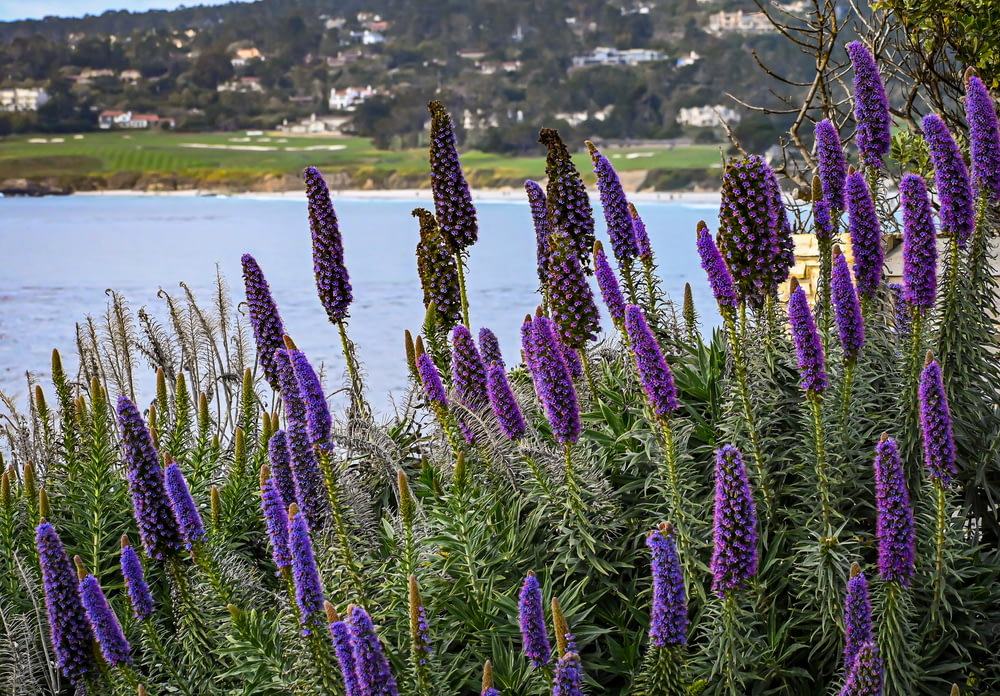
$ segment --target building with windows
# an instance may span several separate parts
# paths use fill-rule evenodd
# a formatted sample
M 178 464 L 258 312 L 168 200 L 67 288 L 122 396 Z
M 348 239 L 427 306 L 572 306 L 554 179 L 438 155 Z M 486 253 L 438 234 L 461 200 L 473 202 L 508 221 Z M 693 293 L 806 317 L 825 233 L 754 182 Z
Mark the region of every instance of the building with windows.
M 44 88 L 13 87 L 0 89 L 0 111 L 35 111 L 41 106 L 49 101 L 50 97 Z

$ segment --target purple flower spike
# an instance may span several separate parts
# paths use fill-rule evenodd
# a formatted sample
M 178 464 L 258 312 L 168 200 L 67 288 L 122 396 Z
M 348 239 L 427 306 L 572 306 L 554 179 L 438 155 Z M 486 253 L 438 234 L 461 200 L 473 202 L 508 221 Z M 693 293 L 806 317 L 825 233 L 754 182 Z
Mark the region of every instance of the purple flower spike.
M 434 201 L 436 218 L 452 250 L 456 253 L 475 243 L 478 235 L 478 224 L 468 185 L 460 165 L 452 119 L 441 102 L 432 101 L 427 105 L 431 115 L 430 154 L 431 185 Z
M 909 306 L 905 299 L 903 286 L 898 283 L 889 283 L 888 285 L 893 302 L 894 318 L 894 323 L 897 334 L 902 340 L 909 336 L 912 326 L 912 317 Z
M 654 646 L 661 647 L 669 645 L 685 645 L 688 626 L 688 610 L 683 577 L 674 539 L 673 526 L 663 522 L 658 530 L 651 532 L 646 539 L 646 545 L 650 549 L 653 584 L 653 594 L 649 636 Z
M 581 429 L 576 391 L 552 321 L 545 316 L 533 318 L 527 333 L 531 336 L 523 345 L 527 359 L 527 363 L 533 377 L 537 394 L 544 408 L 555 437 L 560 443 L 567 444 L 576 442 Z
M 836 128 L 828 118 L 815 124 L 816 147 L 819 164 L 819 174 L 823 192 L 823 198 L 832 209 L 844 210 L 844 187 L 847 174 L 847 165 L 842 145 Z
M 334 650 L 340 667 L 345 687 L 346 696 L 365 696 L 365 692 L 362 691 L 357 677 L 355 656 L 349 627 L 343 620 L 329 623 L 329 629 L 334 646 Z
M 607 158 L 588 141 L 587 145 L 592 158 L 609 237 L 612 245 L 612 250 L 617 261 L 621 264 L 634 259 L 638 254 L 632 219 L 629 211 L 628 204 L 619 176 Z
M 933 307 L 936 293 L 937 257 L 937 243 L 933 217 L 933 212 L 924 180 L 917 175 L 905 174 L 900 184 L 900 191 L 903 214 L 904 235 L 903 240 L 903 276 L 904 296 L 908 304 L 919 309 L 922 313 Z
M 397 686 L 387 659 L 384 654 L 380 640 L 376 633 L 370 617 L 362 607 L 355 606 L 350 609 L 349 623 L 355 652 L 356 670 L 360 692 L 366 696 L 398 696 Z
M 614 322 L 620 325 L 624 318 L 625 305 L 617 276 L 609 263 L 601 244 L 597 243 L 594 250 L 595 274 L 602 297 Z
M 547 147 L 546 172 L 548 179 L 546 194 L 549 218 L 551 226 L 551 236 L 565 236 L 569 241 L 570 253 L 576 256 L 581 269 L 590 269 L 590 255 L 595 241 L 593 212 L 586 188 L 566 146 L 555 129 L 542 128 L 540 132 L 539 142 Z
M 289 453 L 285 431 L 279 430 L 269 439 L 268 448 L 270 467 L 278 491 L 286 507 L 297 502 L 295 490 L 295 484 L 292 472 Z
M 970 75 L 966 84 L 965 108 L 969 131 L 972 172 L 978 195 L 986 195 L 993 204 L 1000 203 L 1000 129 L 992 97 L 982 80 L 974 75 Z
M 574 652 L 567 652 L 557 663 L 553 683 L 552 696 L 583 696 L 583 672 L 582 665 L 579 655 Z
M 535 668 L 548 664 L 551 658 L 551 649 L 544 617 L 543 602 L 540 584 L 534 572 L 529 572 L 524 581 L 519 598 L 519 619 L 525 654 Z
M 757 546 L 757 527 L 755 509 L 743 457 L 739 450 L 731 445 L 725 445 L 716 452 L 715 477 L 714 530 L 714 544 L 711 566 L 713 577 L 713 591 L 722 598 L 728 593 L 743 589 L 750 578 L 756 574 L 758 561 Z
M 134 515 L 146 554 L 150 558 L 161 560 L 167 555 L 181 548 L 182 544 L 178 526 L 166 492 L 163 471 L 160 466 L 158 454 L 145 423 L 135 405 L 126 397 L 120 396 L 118 400 L 117 413 L 126 463 L 126 474 L 132 498 Z
M 275 350 L 283 348 L 284 327 L 276 305 L 272 297 L 269 286 L 256 260 L 249 254 L 243 254 L 242 263 L 246 295 L 252 329 L 257 349 L 258 361 L 268 382 L 275 391 L 279 390 L 277 372 L 273 357 Z
M 57 533 L 50 523 L 43 521 L 38 527 L 36 533 L 36 544 L 38 552 L 52 645 L 55 652 L 57 664 L 65 677 L 75 684 L 94 667 L 93 641 L 94 635 L 82 603 L 76 574 Z
M 202 520 L 182 472 L 176 461 L 171 461 L 167 466 L 165 472 L 166 488 L 181 535 L 185 543 L 186 548 L 191 549 L 192 545 L 204 539 L 205 532 Z
M 551 232 L 547 209 L 547 200 L 544 192 L 537 182 L 530 180 L 526 180 L 524 186 L 528 197 L 536 238 L 537 271 L 540 284 L 543 288 L 546 284 L 549 252 L 548 242 Z
M 650 329 L 641 308 L 635 305 L 628 305 L 625 310 L 625 326 L 641 385 L 646 394 L 648 403 L 661 421 L 666 422 L 678 407 L 676 388 L 671 370 L 654 335 Z
M 802 388 L 809 392 L 820 393 L 828 386 L 822 343 L 803 288 L 792 278 L 788 310 L 791 333 L 796 350 Z
M 486 369 L 481 355 L 469 330 L 463 324 L 455 327 L 452 334 L 453 350 L 452 372 L 455 390 L 460 403 L 473 410 L 477 410 L 485 406 L 488 401 L 486 379 Z
M 848 175 L 845 189 L 847 210 L 849 218 L 849 231 L 854 257 L 854 272 L 858 291 L 862 298 L 868 298 L 874 296 L 881 282 L 884 258 L 880 226 L 871 192 L 861 172 L 857 171 Z
M 812 207 L 813 213 L 814 232 L 818 240 L 824 242 L 832 241 L 834 237 L 833 225 L 831 215 L 831 207 L 828 201 L 824 198 L 814 202 Z
M 479 332 L 479 349 L 484 365 L 488 367 L 494 364 L 505 366 L 500 347 L 496 335 L 488 328 L 482 327 Z
M 600 318 L 591 287 L 573 247 L 573 241 L 565 235 L 553 234 L 550 238 L 550 252 L 547 283 L 547 295 L 553 319 L 557 327 L 560 338 L 567 347 L 582 348 L 587 341 L 594 340 L 600 328 Z
M 772 248 L 775 254 L 770 266 L 770 281 L 766 289 L 769 294 L 776 292 L 779 285 L 787 280 L 789 273 L 795 262 L 795 249 L 793 233 L 785 206 L 782 192 L 775 171 L 768 165 L 764 166 L 764 190 L 770 209 L 772 240 Z
M 846 681 L 838 696 L 883 696 L 883 663 L 880 657 L 877 645 L 872 641 L 867 641 L 860 648 L 854 663 L 848 671 Z
M 445 407 L 449 404 L 446 393 L 441 381 L 437 368 L 428 354 L 424 353 L 417 357 L 417 366 L 419 375 L 424 388 L 425 395 L 429 402 L 435 403 Z
M 331 322 L 336 323 L 346 319 L 353 297 L 348 272 L 344 262 L 344 251 L 338 222 L 327 185 L 320 172 L 314 166 L 304 169 L 309 221 L 312 239 L 313 266 L 319 298 Z
M 135 618 L 141 621 L 148 619 L 153 615 L 154 607 L 153 599 L 148 586 L 144 578 L 144 573 L 138 554 L 134 548 L 128 544 L 124 538 L 121 552 L 120 563 L 122 573 L 125 583 L 126 590 Z
M 87 616 L 98 642 L 104 658 L 110 667 L 132 664 L 131 646 L 125 637 L 118 619 L 108 604 L 106 597 L 96 578 L 92 574 L 88 574 L 80 582 L 80 593 Z
M 863 644 L 872 640 L 872 613 L 867 580 L 856 563 L 852 570 L 852 576 L 848 582 L 844 606 L 845 635 L 844 664 L 845 673 L 849 673 L 854 663 L 855 659 Z
M 651 244 L 646 227 L 633 204 L 629 202 L 629 208 L 638 257 L 645 262 L 652 262 L 652 251 Z
M 416 248 L 418 271 L 423 292 L 423 303 L 426 309 L 434 304 L 438 321 L 443 328 L 449 328 L 460 322 L 462 315 L 458 271 L 455 255 L 450 247 L 433 214 L 422 208 L 415 208 L 411 214 L 420 221 L 420 239 Z
M 292 563 L 288 532 L 289 526 L 287 510 L 277 485 L 273 476 L 267 478 L 265 469 L 262 474 L 261 487 L 261 506 L 272 551 L 272 557 L 279 570 L 291 567 Z
M 725 312 L 727 308 L 731 309 L 737 307 L 737 294 L 732 275 L 715 242 L 715 241 L 707 227 L 702 223 L 698 226 L 697 248 L 701 261 L 702 268 L 706 271 L 711 288 L 721 310 Z
M 895 440 L 884 435 L 882 441 L 877 445 L 874 463 L 875 474 L 877 519 L 876 532 L 878 543 L 878 563 L 880 576 L 883 581 L 896 581 L 907 587 L 915 571 L 916 537 L 909 495 L 906 486 L 905 473 Z
M 320 625 L 325 614 L 323 591 L 313 552 L 308 523 L 304 514 L 293 506 L 289 520 L 288 539 L 296 601 L 299 611 L 300 623 L 302 627 L 302 635 L 307 636 Z
M 332 422 L 330 411 L 323 388 L 318 376 L 304 353 L 293 349 L 288 352 L 305 409 L 309 440 L 312 444 L 329 442 Z
M 960 246 L 964 247 L 975 227 L 975 204 L 967 166 L 958 147 L 943 120 L 936 114 L 929 114 L 921 121 L 921 128 L 928 146 L 935 173 L 935 186 L 939 197 L 941 226 L 944 233 L 957 237 Z
M 526 429 L 526 425 L 520 407 L 510 388 L 505 369 L 502 364 L 494 362 L 487 370 L 487 390 L 489 401 L 503 433 L 508 439 L 517 440 L 524 436 Z
M 856 41 L 847 44 L 846 48 L 854 69 L 854 114 L 857 127 L 856 134 L 856 142 L 862 163 L 866 166 L 877 168 L 882 167 L 882 159 L 889 151 L 891 143 L 891 121 L 887 96 L 875 62 L 869 50 L 861 43 Z
M 856 361 L 863 348 L 865 339 L 864 329 L 859 300 L 852 280 L 846 258 L 836 246 L 834 257 L 831 280 L 831 296 L 838 333 L 846 361 L 851 362 Z
M 920 375 L 919 392 L 920 419 L 925 463 L 932 479 L 939 482 L 946 487 L 957 473 L 956 464 L 956 453 L 951 416 L 940 367 L 937 361 L 929 359 Z

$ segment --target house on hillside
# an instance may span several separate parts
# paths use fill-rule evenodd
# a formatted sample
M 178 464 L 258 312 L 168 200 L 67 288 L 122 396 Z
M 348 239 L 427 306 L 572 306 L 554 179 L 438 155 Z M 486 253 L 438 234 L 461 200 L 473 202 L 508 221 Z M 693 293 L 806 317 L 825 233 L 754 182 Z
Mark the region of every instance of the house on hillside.
M 339 110 L 352 111 L 359 105 L 380 92 L 369 85 L 363 88 L 359 87 L 348 87 L 342 90 L 332 89 L 329 100 L 329 108 L 332 110 Z
M 709 16 L 709 23 L 706 29 L 707 33 L 719 36 L 728 33 L 749 35 L 771 33 L 776 31 L 765 13 L 761 12 L 754 12 L 746 13 L 741 10 L 737 10 L 732 12 L 720 11 Z
M 256 48 L 249 48 L 239 49 L 236 51 L 234 56 L 230 61 L 233 67 L 241 67 L 245 66 L 250 62 L 254 60 L 265 61 L 265 56 Z
M 632 49 L 620 50 L 610 47 L 597 47 L 587 54 L 572 57 L 572 68 L 580 68 L 598 66 L 626 65 L 631 66 L 646 62 L 666 60 L 668 55 L 649 49 Z
M 261 93 L 264 91 L 260 82 L 260 78 L 252 76 L 243 76 L 217 85 L 217 92 Z
M 676 122 L 683 126 L 700 127 L 718 127 L 724 122 L 728 124 L 738 123 L 741 119 L 741 115 L 731 108 L 721 105 L 705 105 L 696 107 L 681 108 L 676 118 Z
M 146 129 L 152 127 L 175 127 L 176 123 L 173 118 L 166 118 L 153 114 L 134 114 L 130 111 L 105 110 L 98 115 L 98 124 L 101 129 L 123 128 L 128 129 Z
M 36 111 L 41 106 L 49 101 L 50 97 L 44 88 L 13 87 L 0 89 L 0 111 L 8 112 L 15 111 Z

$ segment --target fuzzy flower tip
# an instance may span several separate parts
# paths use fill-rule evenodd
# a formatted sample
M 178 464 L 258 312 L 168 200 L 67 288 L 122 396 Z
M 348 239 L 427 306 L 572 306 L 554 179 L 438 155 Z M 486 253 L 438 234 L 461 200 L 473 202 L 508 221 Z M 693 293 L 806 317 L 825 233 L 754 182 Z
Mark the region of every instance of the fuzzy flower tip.
M 737 304 L 737 294 L 732 275 L 707 226 L 700 225 L 697 234 L 697 248 L 701 261 L 702 268 L 706 271 L 711 288 L 718 304 L 722 310 L 735 308 Z
M 274 351 L 283 347 L 284 326 L 266 280 L 254 257 L 245 253 L 242 258 L 243 275 L 251 325 L 257 349 L 258 362 L 264 372 L 265 377 L 274 390 L 278 390 L 277 373 L 273 358 Z
M 420 238 L 416 248 L 417 266 L 423 292 L 423 303 L 426 309 L 433 303 L 438 321 L 443 328 L 450 328 L 458 323 L 462 316 L 458 271 L 455 255 L 449 247 L 448 243 L 433 214 L 422 208 L 412 210 L 412 215 L 418 218 L 420 225 Z
M 603 248 L 597 243 L 594 254 L 595 274 L 602 297 L 614 322 L 620 325 L 624 318 L 625 305 L 618 279 L 608 260 Z
M 284 430 L 277 430 L 268 442 L 268 451 L 270 467 L 276 487 L 286 507 L 298 501 L 296 495 L 286 435 Z
M 845 672 L 849 672 L 862 645 L 872 640 L 872 612 L 867 581 L 863 573 L 859 572 L 848 581 L 844 607 L 845 634 L 844 663 Z
M 425 395 L 429 402 L 446 407 L 448 404 L 447 396 L 438 371 L 429 354 L 424 353 L 417 357 L 417 367 L 420 378 L 424 388 Z
M 557 663 L 553 683 L 552 696 L 583 696 L 583 674 L 582 663 L 578 654 L 574 652 L 567 652 Z
M 376 633 L 370 617 L 363 608 L 356 606 L 351 609 L 349 620 L 355 654 L 356 672 L 361 693 L 367 696 L 398 696 L 396 683 L 389 664 L 384 654 L 380 640 Z
M 130 644 L 125 637 L 118 619 L 110 607 L 104 593 L 97 580 L 93 575 L 89 574 L 80 581 L 80 593 L 82 602 L 104 658 L 110 667 L 132 664 Z
M 437 219 L 452 250 L 457 252 L 477 242 L 478 228 L 477 219 L 470 192 L 459 161 L 454 129 L 451 117 L 440 101 L 432 101 L 427 105 L 431 115 L 430 154 L 431 185 Z
M 550 252 L 546 289 L 552 316 L 562 341 L 567 347 L 581 348 L 589 341 L 594 339 L 600 328 L 600 315 L 594 300 L 593 292 L 581 266 L 578 256 L 574 253 L 572 240 L 564 234 L 554 234 L 549 238 Z
M 539 581 L 533 572 L 529 572 L 523 583 L 519 598 L 519 620 L 525 654 L 535 668 L 548 664 L 551 658 L 551 648 L 547 632 L 544 616 L 542 594 Z
M 60 539 L 51 523 L 43 521 L 37 528 L 36 541 L 43 585 L 52 646 L 55 652 L 57 664 L 65 677 L 75 684 L 94 667 L 93 641 L 94 635 L 81 599 L 77 577 Z
M 566 146 L 556 130 L 544 128 L 540 132 L 539 142 L 547 147 L 546 172 L 548 180 L 546 194 L 551 234 L 565 236 L 570 242 L 571 251 L 576 255 L 581 268 L 590 269 L 590 255 L 595 240 L 593 211 L 586 188 Z
M 121 550 L 120 565 L 125 584 L 126 590 L 135 618 L 140 621 L 148 619 L 152 616 L 154 609 L 154 602 L 148 586 L 145 580 L 142 566 L 137 551 L 131 545 L 124 545 Z
M 324 600 L 322 587 L 313 552 L 307 520 L 302 512 L 297 511 L 289 519 L 288 540 L 292 561 L 291 565 L 296 599 L 302 631 L 302 635 L 308 636 L 315 627 L 321 623 L 321 618 L 324 614 Z
M 453 352 L 452 370 L 454 386 L 459 402 L 471 409 L 476 410 L 485 406 L 488 401 L 486 379 L 486 370 L 483 359 L 469 330 L 463 324 L 455 327 L 452 334 Z
M 326 182 L 315 166 L 304 169 L 304 176 L 308 206 L 308 215 L 312 238 L 313 267 L 319 298 L 331 322 L 338 323 L 346 318 L 353 298 L 348 272 L 344 262 L 343 244 L 337 218 Z
M 272 558 L 279 569 L 291 567 L 292 563 L 292 557 L 289 545 L 287 509 L 275 479 L 271 476 L 263 479 L 261 483 L 261 506 L 272 551 Z
M 635 305 L 628 305 L 625 310 L 625 327 L 642 387 L 646 394 L 648 403 L 659 418 L 664 421 L 669 419 L 678 406 L 676 388 L 672 372 L 653 333 L 649 327 L 641 308 Z
M 864 298 L 874 296 L 881 281 L 884 258 L 881 236 L 881 230 L 871 192 L 861 172 L 857 171 L 848 175 L 845 191 L 847 209 L 849 218 L 849 231 L 854 257 L 854 273 L 859 294 Z
M 688 611 L 686 595 L 680 563 L 677 552 L 672 527 L 665 524 L 647 536 L 646 545 L 650 549 L 653 584 L 653 596 L 649 636 L 654 646 L 685 645 L 688 625 Z
M 545 193 L 537 182 L 530 180 L 526 180 L 524 186 L 528 197 L 536 239 L 537 272 L 540 284 L 544 287 L 546 283 L 549 251 L 548 246 L 548 241 L 551 231 L 547 209 L 547 201 Z
M 523 346 L 528 367 L 532 374 L 537 393 L 556 438 L 560 443 L 567 444 L 575 442 L 579 436 L 581 428 L 576 390 L 552 321 L 545 316 L 534 318 L 527 329 Z
M 636 257 L 638 253 L 631 215 L 629 211 L 628 204 L 619 176 L 610 162 L 592 143 L 587 142 L 592 158 L 608 233 L 615 258 L 620 264 L 630 261 Z
M 941 369 L 937 361 L 931 359 L 921 372 L 919 383 L 919 396 L 920 418 L 925 463 L 932 479 L 946 486 L 957 473 L 956 462 L 956 452 L 950 411 L 944 387 Z
M 834 310 L 834 317 L 846 361 L 856 361 L 863 348 L 865 339 L 864 329 L 859 300 L 850 274 L 850 270 L 845 256 L 837 252 L 834 257 L 831 280 L 831 299 Z
M 941 117 L 936 114 L 929 114 L 921 121 L 921 128 L 928 146 L 935 173 L 935 184 L 940 202 L 940 216 L 942 230 L 947 234 L 954 235 L 963 247 L 971 236 L 975 226 L 975 204 L 967 166 L 955 141 Z
M 815 129 L 816 147 L 819 164 L 819 174 L 822 186 L 823 198 L 832 208 L 840 210 L 844 209 L 844 198 L 843 193 L 847 172 L 846 160 L 837 129 L 829 119 L 824 119 L 816 124 Z
M 630 203 L 629 208 L 632 224 L 633 233 L 635 240 L 637 253 L 638 257 L 646 263 L 651 263 L 653 255 L 650 239 L 645 225 L 638 213 L 634 205 Z
M 883 663 L 876 645 L 872 640 L 861 645 L 854 663 L 848 671 L 846 681 L 838 696 L 883 696 Z
M 970 151 L 972 166 L 972 173 L 979 195 L 986 195 L 993 204 L 1000 202 L 1000 128 L 993 100 L 983 81 L 975 75 L 969 75 L 966 86 L 965 112 L 969 128 Z
M 159 463 L 158 454 L 145 423 L 135 405 L 127 397 L 119 396 L 117 414 L 125 457 L 126 473 L 133 504 L 134 515 L 146 554 L 151 558 L 161 560 L 168 554 L 181 548 L 181 539 L 177 523 L 166 491 L 163 473 Z
M 877 168 L 882 167 L 882 159 L 889 151 L 891 143 L 891 121 L 887 96 L 875 62 L 869 50 L 861 43 L 856 41 L 847 44 L 846 48 L 854 69 L 854 114 L 857 127 L 856 134 L 856 142 L 862 163 L 866 166 Z
M 504 366 L 504 362 L 498 340 L 495 334 L 488 327 L 482 327 L 479 332 L 479 349 L 484 365 L 488 367 L 494 364 Z
M 173 461 L 165 469 L 166 488 L 181 535 L 185 543 L 186 548 L 190 549 L 192 545 L 203 540 L 205 535 L 203 523 L 197 507 L 192 497 L 186 481 L 177 462 Z
M 896 443 L 892 438 L 885 438 L 877 445 L 874 463 L 876 491 L 876 508 L 877 514 L 876 535 L 878 542 L 878 562 L 880 577 L 886 581 L 896 581 L 907 587 L 915 571 L 916 537 L 910 500 L 906 485 L 905 474 Z
M 343 621 L 330 622 L 329 628 L 334 647 L 335 653 L 341 672 L 344 681 L 346 696 L 365 696 L 359 685 L 357 675 L 353 644 L 349 626 Z
M 322 385 L 319 378 L 308 359 L 302 351 L 289 349 L 288 354 L 291 361 L 299 391 L 305 410 L 309 437 L 312 444 L 329 442 L 332 422 L 330 411 Z
M 714 544 L 711 566 L 713 577 L 713 591 L 722 598 L 729 592 L 741 590 L 757 571 L 757 527 L 755 509 L 743 457 L 739 450 L 731 445 L 726 445 L 716 452 L 714 520 Z
M 796 350 L 802 388 L 809 392 L 820 393 L 828 386 L 822 343 L 803 288 L 794 283 L 794 288 L 790 296 L 788 310 L 791 333 Z
M 903 214 L 903 277 L 904 297 L 909 305 L 923 312 L 933 307 L 936 293 L 937 251 L 936 236 L 933 218 L 933 212 L 924 180 L 919 176 L 912 174 L 905 174 L 901 180 L 900 191 Z
M 517 440 L 524 436 L 526 432 L 526 424 L 518 403 L 510 387 L 504 366 L 494 362 L 487 370 L 487 390 L 489 401 L 503 433 L 508 439 Z

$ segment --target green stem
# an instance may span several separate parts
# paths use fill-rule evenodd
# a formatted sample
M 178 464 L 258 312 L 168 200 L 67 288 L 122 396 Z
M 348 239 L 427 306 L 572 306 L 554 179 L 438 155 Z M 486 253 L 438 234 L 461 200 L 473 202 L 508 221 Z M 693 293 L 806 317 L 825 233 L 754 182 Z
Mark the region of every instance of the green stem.
M 655 278 L 653 274 L 653 269 L 652 262 L 647 262 L 643 259 L 643 272 L 648 295 L 648 301 L 647 312 L 654 313 L 656 302 L 656 285 Z
M 348 571 L 351 585 L 348 589 L 354 590 L 357 602 L 364 602 L 364 586 L 361 579 L 361 573 L 351 547 L 351 539 L 344 509 L 341 500 L 339 482 L 333 473 L 333 464 L 330 459 L 329 451 L 323 447 L 318 447 L 319 459 L 332 512 L 335 532 L 340 550 L 341 561 Z
M 370 418 L 371 411 L 364 397 L 364 384 L 360 374 L 360 370 L 353 344 L 347 334 L 345 322 L 341 320 L 337 324 L 339 334 L 351 383 L 351 401 L 353 409 L 358 415 Z
M 585 348 L 580 348 L 578 352 L 588 389 L 592 400 L 597 401 L 598 395 L 596 384 L 589 361 L 588 360 Z
M 664 441 L 664 459 L 666 467 L 666 476 L 669 492 L 671 520 L 677 532 L 677 542 L 679 554 L 682 560 L 685 586 L 702 600 L 701 583 L 696 581 L 697 573 L 694 563 L 695 554 L 691 552 L 695 545 L 689 534 L 688 525 L 688 516 L 683 507 L 684 496 L 681 487 L 676 442 L 670 422 L 666 419 L 660 423 Z
M 824 431 L 822 419 L 822 394 L 811 389 L 807 393 L 811 413 L 815 446 L 817 481 L 818 492 L 821 506 L 823 536 L 828 537 L 832 535 L 832 508 L 830 494 L 830 485 L 824 439 Z
M 934 590 L 934 602 L 931 615 L 936 615 L 938 609 L 944 602 L 946 533 L 948 522 L 946 493 L 945 488 L 940 479 L 935 477 L 933 483 L 936 495 L 936 524 L 935 547 L 935 573 L 933 586 Z
M 564 447 L 564 469 L 568 495 L 568 503 L 571 511 L 582 519 L 585 515 L 585 511 L 582 498 L 582 490 L 576 476 L 572 455 L 572 443 L 567 442 Z
M 818 243 L 820 259 L 820 276 L 816 294 L 816 304 L 820 329 L 824 347 L 829 352 L 832 325 L 831 296 L 832 268 L 832 239 L 820 239 Z
M 193 692 L 189 688 L 189 680 L 185 679 L 177 670 L 171 658 L 167 653 L 157 630 L 151 619 L 141 621 L 146 642 L 173 683 L 182 693 L 193 696 Z
M 844 365 L 843 377 L 841 387 L 841 401 L 840 418 L 841 430 L 846 452 L 850 441 L 848 430 L 848 425 L 850 413 L 850 407 L 852 399 L 852 390 L 856 364 L 856 360 L 845 360 Z
M 470 327 L 468 299 L 465 279 L 464 264 L 464 260 L 459 252 L 455 257 L 458 275 L 463 324 L 468 328 Z
M 722 623 L 722 644 L 719 657 L 723 684 L 723 692 L 733 696 L 740 696 L 742 680 L 740 676 L 741 667 L 739 634 L 743 629 L 738 620 L 738 606 L 733 591 L 727 591 L 723 600 Z
M 635 280 L 633 272 L 633 259 L 628 259 L 621 264 L 622 275 L 626 288 L 626 294 L 630 304 L 640 305 L 638 298 Z

